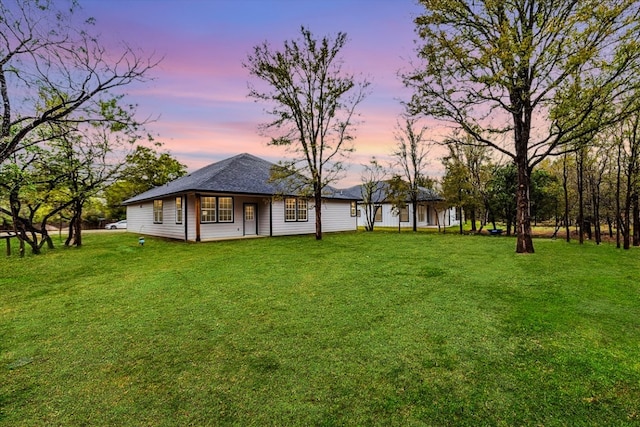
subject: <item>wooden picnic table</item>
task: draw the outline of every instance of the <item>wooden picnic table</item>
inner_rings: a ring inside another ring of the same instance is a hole
[[[10,232],[0,232],[0,239],[5,239],[6,241],[6,250],[7,256],[11,256],[11,250],[10,239],[18,236],[14,233]]]

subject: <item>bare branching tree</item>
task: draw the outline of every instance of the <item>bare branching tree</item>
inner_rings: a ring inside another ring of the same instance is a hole
[[[12,154],[28,145],[36,145],[42,142],[42,136],[48,138],[64,136],[61,132],[72,130],[82,123],[109,123],[113,126],[136,128],[142,124],[134,120],[134,114],[118,115],[113,112],[114,103],[122,96],[114,93],[119,89],[132,83],[145,81],[149,71],[159,62],[152,57],[145,57],[127,45],[118,52],[108,51],[98,40],[92,29],[93,20],[78,21],[78,3],[48,0],[39,1],[23,0],[8,0],[0,3],[0,164],[4,163]],[[132,113],[136,106],[130,105],[126,107]]]
[[[425,169],[428,163],[429,146],[425,134],[428,129],[424,126],[418,128],[416,124],[418,119],[412,118],[406,118],[403,124],[398,122],[395,134],[396,145],[392,153],[395,165],[399,170],[399,176],[407,182],[407,194],[411,203],[412,209],[412,213],[413,231],[417,231],[417,210],[418,200],[420,193],[420,187],[427,179]]]
[[[342,176],[343,160],[353,149],[352,145],[355,109],[366,96],[369,83],[365,80],[359,82],[351,75],[342,69],[342,61],[338,55],[347,42],[347,34],[340,32],[335,38],[325,37],[317,41],[310,31],[302,26],[300,39],[285,42],[281,49],[274,49],[267,41],[256,46],[244,65],[251,75],[266,84],[266,88],[251,87],[249,96],[270,105],[268,113],[274,117],[273,121],[264,126],[264,131],[271,136],[271,145],[287,147],[294,154],[294,159],[280,164],[277,170],[278,178],[286,179],[296,175],[294,182],[299,183],[298,177],[305,177],[305,189],[302,194],[312,194],[315,203],[316,239],[322,239],[321,213],[323,190]]]
[[[385,182],[387,172],[382,164],[373,156],[367,164],[363,165],[364,169],[361,177],[362,183],[360,187],[361,192],[362,204],[364,209],[365,219],[365,231],[374,231],[375,219],[377,210],[381,208],[381,204],[385,202],[387,186]]]

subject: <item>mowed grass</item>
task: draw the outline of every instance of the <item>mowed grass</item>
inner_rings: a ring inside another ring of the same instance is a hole
[[[86,234],[83,249],[57,249],[42,256],[0,259],[0,425],[123,426],[226,425],[249,426],[448,426],[542,425],[547,426],[640,425],[640,252],[616,250],[614,246],[579,245],[560,241],[536,239],[536,255],[516,255],[512,238],[382,232],[327,234],[321,243],[308,236],[192,244],[149,238],[141,248],[134,233]]]

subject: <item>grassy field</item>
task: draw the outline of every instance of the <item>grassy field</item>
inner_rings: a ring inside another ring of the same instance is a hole
[[[599,247],[544,239],[535,240],[537,254],[517,256],[512,238],[382,232],[326,234],[321,243],[308,236],[192,244],[149,238],[141,248],[134,233],[86,234],[83,249],[57,249],[38,256],[0,258],[0,425],[181,426],[233,425],[244,426],[430,426],[498,426],[502,425],[587,426],[640,425],[640,251],[622,251],[608,244]]]

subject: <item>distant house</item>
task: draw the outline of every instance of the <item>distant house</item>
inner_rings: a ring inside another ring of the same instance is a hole
[[[447,207],[444,198],[433,190],[420,187],[417,209],[417,228],[459,225],[459,218],[457,218],[456,209]],[[377,207],[373,226],[413,228],[413,208],[409,199],[405,201],[406,206],[398,210],[389,199],[389,184],[383,181],[378,183],[372,195],[372,204]],[[366,223],[365,205],[362,199],[362,185],[356,185],[343,191],[353,197],[359,199],[357,205],[357,223],[359,227],[364,227]]]
[[[127,212],[128,230],[137,233],[196,242],[248,236],[271,236],[309,234],[315,233],[315,213],[313,199],[298,196],[290,193],[269,180],[273,163],[245,153],[214,163],[164,185],[150,190],[125,201]],[[327,195],[323,198],[322,215],[323,231],[331,232],[357,230],[356,198],[328,187]]]

